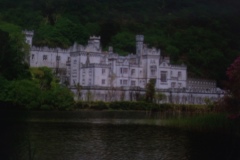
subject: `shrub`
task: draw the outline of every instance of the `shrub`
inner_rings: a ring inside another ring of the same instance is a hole
[[[106,103],[102,101],[95,101],[97,102],[93,102],[90,107],[92,109],[101,110],[108,109],[108,107]]]
[[[53,110],[54,109],[53,106],[45,104],[41,105],[40,109],[43,110]]]
[[[42,96],[41,98],[42,104],[51,105],[54,109],[59,110],[68,110],[69,108],[73,108],[74,102],[73,95],[70,90],[66,88],[59,85],[58,85],[54,87],[53,86],[50,90],[44,91],[42,91]]]
[[[36,108],[38,108],[40,105],[39,99],[40,93],[41,95],[40,89],[36,83],[32,81],[28,80],[21,80],[19,81],[11,81],[8,87],[8,89],[6,93],[5,94],[5,101],[9,101],[18,106],[23,106],[29,109]]]

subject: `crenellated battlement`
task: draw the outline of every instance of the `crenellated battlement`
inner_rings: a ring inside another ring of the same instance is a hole
[[[172,69],[186,69],[187,67],[187,66],[183,64],[181,65],[171,65],[173,64],[170,65]]]
[[[197,79],[189,78],[187,81],[187,87],[190,88],[194,88],[192,89],[197,88],[206,88],[204,89],[209,88],[216,88],[216,81],[212,80],[201,79]]]
[[[69,49],[54,48],[50,48],[45,46],[46,47],[40,47],[32,46],[31,49],[32,51],[36,51],[51,52],[57,52],[55,53],[59,52],[58,53],[62,52],[65,53],[69,53]]]
[[[152,48],[146,48],[145,50],[145,54],[152,55],[156,55],[160,56],[160,52],[161,54],[160,49],[156,49],[155,47]]]
[[[144,36],[142,35],[136,35],[136,41],[139,42],[143,42],[144,40]]]
[[[90,40],[100,40],[102,38],[99,36],[90,36]]]
[[[34,35],[34,31],[25,30],[21,32],[27,36],[29,36],[33,37]]]

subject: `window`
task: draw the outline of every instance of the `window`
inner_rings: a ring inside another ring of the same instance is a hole
[[[172,82],[171,85],[172,88],[175,88],[176,87],[176,83],[174,82]]]
[[[151,76],[156,76],[156,72],[157,68],[154,64],[154,66],[150,66],[150,70]]]
[[[178,78],[181,78],[182,76],[182,72],[179,71],[178,74]]]
[[[33,60],[35,55],[33,54],[32,54],[32,58]]]
[[[74,60],[73,63],[76,64],[77,64],[77,60]]]
[[[106,73],[105,72],[105,69],[102,69],[102,74]]]
[[[102,79],[102,83],[104,86],[105,82],[105,79]]]
[[[135,81],[131,81],[131,86],[135,86],[136,84],[136,82]]]
[[[60,56],[56,56],[56,61],[60,61],[61,56],[60,58]]]
[[[167,82],[167,71],[162,71],[160,72],[161,78],[160,76],[161,82]]]
[[[123,74],[127,74],[128,72],[128,68],[120,68],[120,73]]]
[[[120,80],[120,84],[123,85],[127,85],[128,81],[126,80]]]
[[[123,85],[127,85],[128,81],[127,80],[123,80]]]
[[[135,73],[135,69],[132,69],[131,71],[131,75],[134,75]]]
[[[43,55],[43,59],[44,61],[47,60],[47,55]]]
[[[180,83],[178,83],[178,88],[181,88],[182,86],[182,84]]]
[[[156,76],[156,70],[151,70],[151,76]]]

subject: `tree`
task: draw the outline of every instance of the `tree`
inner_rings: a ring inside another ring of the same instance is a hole
[[[18,27],[10,24],[0,24],[0,75],[4,77],[9,80],[20,79],[26,78],[30,78],[29,67],[26,61],[25,62],[28,52],[28,50],[25,43],[23,34],[18,30]]]
[[[79,101],[81,97],[82,93],[81,94],[82,86],[78,83],[76,84],[74,84],[74,85],[76,89],[77,94],[76,92],[77,95],[77,100]]]
[[[109,76],[109,82],[110,86],[107,92],[108,98],[109,102],[110,101],[114,100],[115,96],[117,91],[116,92],[116,87],[114,86],[114,82],[116,78],[116,76],[112,71],[111,74]]]
[[[40,67],[38,68],[31,68],[31,71],[33,80],[37,81],[39,84],[41,90],[46,90],[50,89],[52,85],[51,84],[53,81],[54,77],[51,69],[47,67]]]
[[[155,93],[155,87],[156,79],[150,79],[148,83],[146,85],[146,93],[145,97],[147,102],[153,102]]]
[[[89,89],[86,93],[86,101],[88,102],[92,102],[94,98],[92,93]]]
[[[234,112],[239,112],[240,108],[240,56],[238,57],[237,57],[235,61],[229,66],[226,73],[228,77],[228,81],[226,85],[227,90],[228,94],[224,97],[224,103],[229,111]]]
[[[156,93],[154,96],[154,100],[155,98],[156,103],[161,103],[159,102],[163,100],[166,99],[166,95],[160,92]]]
[[[37,83],[33,82],[35,81],[28,80],[24,79],[26,80],[22,80],[8,81],[8,84],[4,84],[7,85],[2,89],[5,89],[5,93],[1,94],[4,95],[4,96],[0,98],[0,101],[7,102],[9,102],[16,106],[20,106],[33,109],[39,108],[40,104],[41,91]]]
[[[112,45],[114,48],[115,52],[116,52],[122,55],[127,55],[129,53],[134,53],[135,51],[135,42],[134,38],[135,38],[134,34],[124,31],[126,32],[121,32],[116,34],[116,35],[112,37]]]
[[[230,66],[227,70],[227,72],[226,73],[229,79],[229,82],[227,86],[232,96],[238,99],[240,99],[240,55]]]

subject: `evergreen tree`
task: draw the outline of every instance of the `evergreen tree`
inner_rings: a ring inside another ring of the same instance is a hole
[[[0,30],[0,76],[2,76],[9,80],[19,79],[26,78],[30,78],[30,74],[28,70],[29,67],[26,61],[26,57],[27,57],[26,53],[24,49],[24,44],[25,42],[22,34],[20,33],[16,34],[12,34],[10,38],[10,33]]]
[[[150,79],[148,83],[146,85],[146,93],[145,97],[147,102],[153,102],[155,93],[155,87],[156,79]]]

